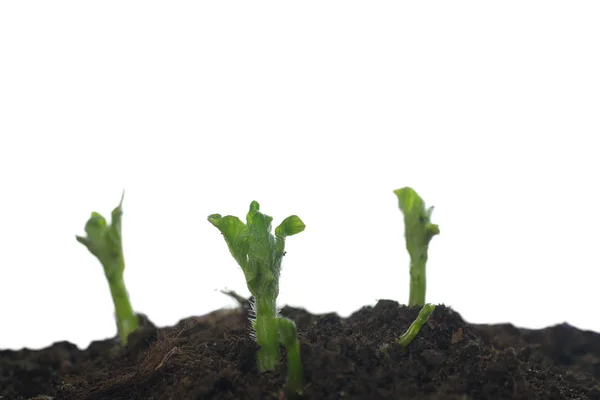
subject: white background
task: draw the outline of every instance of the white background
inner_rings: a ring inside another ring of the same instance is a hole
[[[393,190],[410,185],[435,209],[432,219],[442,229],[429,248],[427,301],[450,305],[468,321],[480,323],[510,322],[518,326],[537,328],[564,322],[599,332],[599,205],[600,13],[596,2],[414,2],[217,2],[96,2],[1,2],[0,15],[0,348],[40,348],[63,339],[81,346],[115,335],[112,300],[99,262],[76,240],[92,210],[108,216],[125,189],[123,226],[126,263],[125,280],[133,306],[161,327],[235,303],[217,290],[229,288],[247,296],[243,274],[228,251],[221,234],[206,219],[212,212],[244,217],[252,199],[277,223],[292,213],[306,222],[306,231],[287,240],[278,303],[304,307],[314,313],[336,311],[344,316],[383,297],[407,303],[409,258],[404,246],[402,217]]]

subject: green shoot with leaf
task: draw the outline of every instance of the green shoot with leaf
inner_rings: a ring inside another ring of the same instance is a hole
[[[301,232],[305,229],[305,225],[299,217],[294,215],[287,218],[275,229],[275,236],[271,232],[272,217],[259,212],[259,202],[252,201],[244,224],[238,217],[232,216],[223,217],[219,214],[213,214],[208,217],[208,221],[216,227],[222,234],[232,255],[244,272],[248,289],[255,298],[256,320],[253,324],[256,334],[256,339],[260,349],[257,355],[257,365],[260,372],[274,370],[280,358],[279,343],[279,335],[283,327],[282,337],[284,346],[291,346],[292,360],[295,356],[296,347],[290,336],[291,331],[288,324],[277,317],[276,302],[279,292],[279,281],[282,259],[284,254],[285,238]]]
[[[410,283],[409,306],[422,306],[417,318],[409,327],[396,341],[403,347],[407,347],[417,335],[422,327],[428,320],[435,308],[432,304],[425,304],[426,284],[426,264],[428,257],[428,247],[432,238],[440,233],[438,225],[432,224],[430,220],[433,211],[433,207],[426,209],[424,202],[418,194],[411,187],[405,187],[394,191],[399,201],[399,207],[404,215],[406,247],[410,257]],[[386,352],[387,345],[383,345],[381,351]]]
[[[399,207],[404,215],[406,247],[409,253],[410,259],[410,283],[409,306],[421,306],[425,305],[426,284],[426,263],[428,259],[428,250],[429,244],[432,238],[440,233],[439,226],[430,222],[431,215],[433,211],[433,206],[426,210],[424,202],[418,194],[410,187],[405,187],[394,191],[398,198],[399,202]]]
[[[139,324],[138,318],[133,311],[123,278],[125,266],[123,252],[121,228],[123,193],[120,203],[112,212],[110,226],[102,215],[96,212],[92,213],[85,226],[86,237],[76,236],[76,240],[85,246],[99,260],[103,267],[105,275],[109,285],[115,308],[116,319],[119,337],[122,345],[126,345],[129,334],[138,328]]]

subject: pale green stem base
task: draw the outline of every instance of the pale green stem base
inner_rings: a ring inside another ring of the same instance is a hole
[[[276,314],[276,306],[274,300],[268,300],[256,297],[256,321],[255,326],[257,343],[260,347],[257,356],[257,365],[259,372],[274,370],[280,359],[280,355],[278,335],[278,326]]]
[[[408,307],[416,306],[422,306],[425,304],[426,284],[426,271],[427,253],[425,253],[416,259],[416,260],[411,257],[410,272],[410,289]]]
[[[115,307],[116,319],[119,337],[122,345],[126,345],[128,336],[132,332],[138,328],[139,324],[138,318],[133,311],[123,279],[112,281],[114,282],[109,281],[111,293]]]
[[[283,317],[279,317],[278,320],[280,339],[286,350],[287,356],[287,375],[288,373],[287,389],[292,393],[300,395],[302,394],[303,379],[303,369],[301,361],[300,348],[300,344],[298,338],[296,325],[293,320]]]

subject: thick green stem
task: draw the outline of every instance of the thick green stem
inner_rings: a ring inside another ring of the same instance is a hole
[[[411,253],[410,272],[410,278],[409,305],[410,307],[415,306],[421,306],[425,304],[426,292],[426,273],[427,249],[421,253],[413,256]]]
[[[138,318],[135,314],[131,305],[129,298],[122,276],[120,279],[109,280],[109,285],[115,308],[117,326],[120,339],[124,346],[127,342],[128,335],[133,331],[137,329],[139,324]]]
[[[257,343],[260,347],[257,357],[257,364],[259,372],[274,370],[280,359],[280,355],[278,335],[278,326],[276,312],[275,296],[266,294],[266,296],[256,297],[256,321],[255,326]]]

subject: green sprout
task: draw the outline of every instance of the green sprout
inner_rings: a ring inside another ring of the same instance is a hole
[[[406,247],[410,256],[410,283],[409,306],[422,306],[425,304],[426,284],[426,264],[428,257],[428,250],[429,244],[432,238],[440,233],[438,225],[430,223],[430,218],[433,211],[433,206],[426,210],[424,202],[418,194],[410,187],[405,187],[394,191],[398,198],[399,202],[399,207],[404,215]]]
[[[394,341],[399,344],[405,349],[416,337],[420,331],[422,327],[428,320],[430,316],[433,312],[435,308],[435,306],[429,303],[422,307],[417,317],[405,332]],[[389,352],[388,352],[390,344],[389,343],[385,343],[380,346],[379,350],[385,357],[389,357]]]
[[[429,303],[423,306],[414,322],[410,325],[406,332],[399,337],[396,341],[397,342],[404,347],[407,347],[417,335],[422,327],[427,321],[434,310],[435,306]]]
[[[257,356],[257,365],[260,372],[274,370],[280,358],[279,341],[279,326],[276,307],[276,300],[279,293],[279,281],[282,258],[284,254],[285,238],[301,232],[305,229],[305,225],[299,217],[294,215],[287,218],[275,229],[275,236],[271,232],[272,217],[259,212],[259,202],[252,201],[244,224],[238,217],[232,216],[223,217],[219,214],[213,214],[208,217],[208,221],[216,227],[222,234],[233,257],[241,267],[246,279],[248,289],[255,298],[256,320],[253,326],[255,330],[257,343],[260,347]]]
[[[111,213],[111,224],[107,225],[106,219],[100,214],[94,211],[85,226],[86,237],[76,236],[76,240],[85,246],[99,260],[103,267],[105,275],[109,285],[115,308],[116,319],[119,337],[122,345],[126,345],[129,334],[137,329],[139,325],[138,318],[133,311],[123,279],[123,275],[125,266],[123,253],[121,227],[122,206],[124,195],[124,191],[119,204]]]
[[[298,395],[302,396],[303,376],[303,370],[300,353],[300,344],[298,338],[296,325],[294,321],[278,314],[277,316],[277,320],[279,331],[280,342],[286,350],[287,356],[287,371],[288,375],[287,386],[288,393],[294,398]],[[250,320],[252,329],[256,330],[256,319],[252,318]]]
[[[297,332],[296,324],[291,319],[283,317],[278,317],[278,323],[280,338],[282,344],[286,350],[287,356],[287,370],[288,378],[287,383],[288,391],[297,395],[302,395],[303,375],[303,370],[300,353],[300,345]]]

